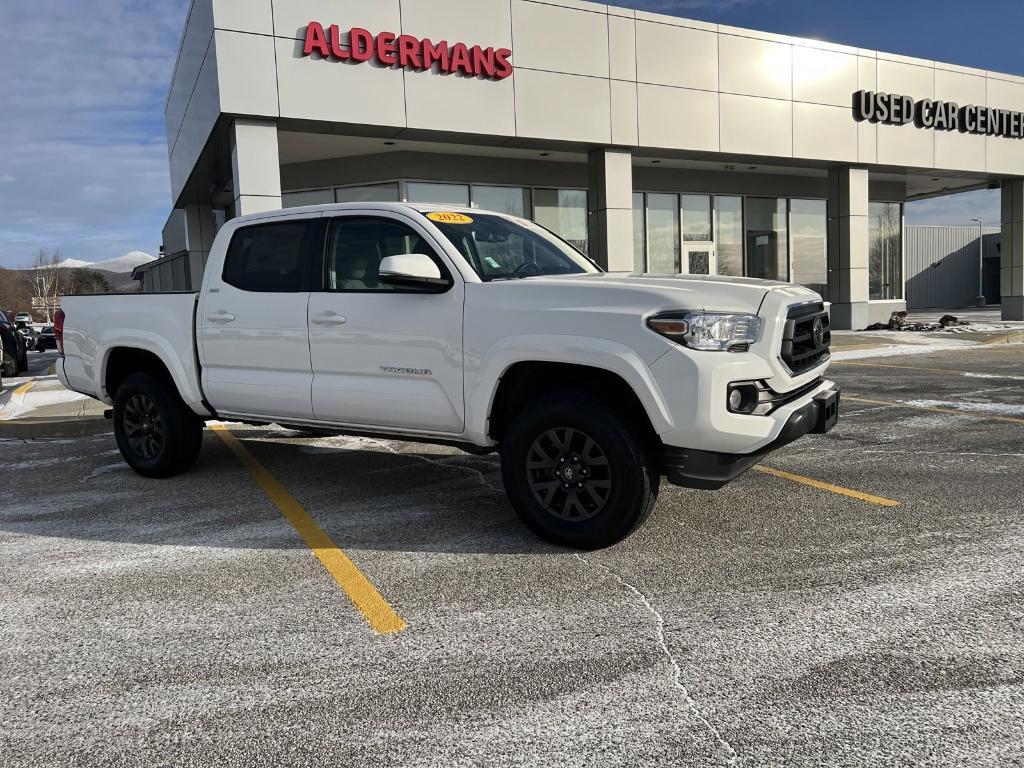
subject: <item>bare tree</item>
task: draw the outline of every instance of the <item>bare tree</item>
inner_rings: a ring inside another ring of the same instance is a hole
[[[59,250],[51,255],[47,249],[43,248],[38,251],[32,266],[25,271],[26,279],[29,284],[32,296],[32,308],[45,314],[46,324],[52,324],[55,312],[59,308],[63,274],[64,270],[60,265],[61,261]]]

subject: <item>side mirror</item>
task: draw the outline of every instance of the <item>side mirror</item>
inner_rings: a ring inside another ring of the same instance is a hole
[[[443,277],[438,266],[429,256],[422,254],[402,254],[384,257],[381,261],[379,268],[379,278],[381,282],[390,285],[433,292],[442,292],[452,285],[450,278]]]

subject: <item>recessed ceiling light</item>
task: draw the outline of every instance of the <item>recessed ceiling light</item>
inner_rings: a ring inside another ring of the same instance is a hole
[[[651,161],[653,163],[651,164],[656,164],[661,163],[661,160],[655,159]]]
[[[383,143],[387,146],[394,146],[396,142],[392,141],[386,141]]]
[[[750,170],[755,170],[759,167],[755,166],[748,166],[747,169]]]
[[[939,182],[942,180],[939,178],[932,178],[931,181],[934,182]]]
[[[546,157],[550,156],[550,153],[548,152],[541,152],[540,155],[542,157]]]

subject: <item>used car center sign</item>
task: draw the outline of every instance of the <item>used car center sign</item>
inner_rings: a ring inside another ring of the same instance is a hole
[[[429,72],[436,63],[442,73],[460,73],[469,76],[500,80],[512,75],[511,49],[471,46],[462,43],[434,42],[409,35],[396,35],[391,32],[382,32],[376,35],[363,28],[353,28],[348,32],[349,46],[343,48],[340,26],[331,24],[326,30],[321,23],[313,21],[307,25],[303,55],[310,56],[315,52],[325,59],[353,63],[362,63],[375,60],[382,65]]]
[[[861,90],[854,94],[853,105],[855,119],[893,125],[902,125],[914,122],[918,127],[1008,138],[1024,138],[1024,112],[971,105],[961,106],[953,102],[927,99],[915,100],[910,96]]]

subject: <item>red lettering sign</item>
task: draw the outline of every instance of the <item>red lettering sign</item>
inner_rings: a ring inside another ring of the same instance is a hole
[[[307,26],[302,55],[309,56],[316,54],[323,59],[360,63],[376,60],[380,65],[420,71],[430,71],[436,66],[441,73],[460,73],[466,76],[502,80],[513,73],[511,49],[475,46],[470,47],[463,43],[434,42],[429,39],[420,39],[413,36],[382,32],[376,35],[363,28],[353,28],[348,32],[349,46],[344,48],[340,26],[331,24],[326,31],[321,23],[312,21]]]

